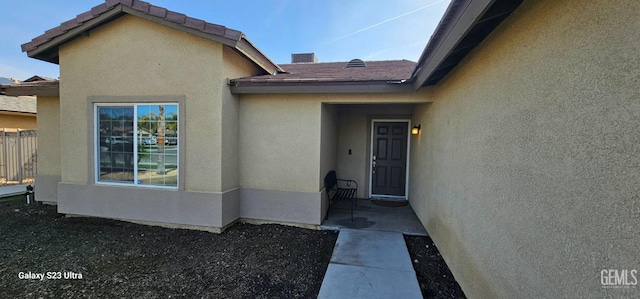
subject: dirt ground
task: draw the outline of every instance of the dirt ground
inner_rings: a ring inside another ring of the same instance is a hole
[[[80,298],[91,297],[116,298],[315,298],[319,291],[338,233],[333,231],[310,230],[277,225],[260,225],[236,224],[222,234],[147,226],[99,218],[67,218],[56,212],[56,207],[37,204],[29,206],[24,204],[24,196],[0,200],[0,298]],[[423,294],[427,298],[464,298],[464,295],[429,237],[404,236]]]
[[[0,288],[3,298],[80,298],[84,297],[123,298],[316,298],[337,237],[337,232],[311,230],[275,225],[260,225],[236,224],[221,235],[205,232],[154,227],[96,218],[68,218],[56,213],[56,207],[43,205],[26,206],[21,199],[0,202]],[[18,276],[30,273],[44,273],[45,279],[22,279]]]
[[[462,290],[450,271],[444,260],[430,237],[426,236],[409,236],[405,235],[404,237],[409,251],[422,293],[425,298],[466,298]]]

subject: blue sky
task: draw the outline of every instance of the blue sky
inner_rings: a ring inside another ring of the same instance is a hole
[[[347,61],[356,58],[367,60],[383,60],[402,59],[417,60],[447,7],[450,0],[242,0],[231,1],[211,0],[149,0],[152,4],[241,31],[264,53],[276,63],[289,63],[291,53],[315,52],[320,62]],[[13,77],[23,80],[35,74],[56,78],[60,77],[57,65],[29,58],[21,52],[20,45],[104,1],[97,0],[86,1],[68,0],[26,0],[20,1],[0,0],[0,6],[12,12],[2,14],[0,24],[0,77]]]

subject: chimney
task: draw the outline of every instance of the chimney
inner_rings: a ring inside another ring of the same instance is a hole
[[[291,63],[317,63],[318,61],[317,57],[316,57],[315,53],[300,53],[296,54],[291,54]]]

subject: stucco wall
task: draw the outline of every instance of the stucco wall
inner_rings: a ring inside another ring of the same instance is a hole
[[[40,201],[53,202],[57,202],[57,184],[60,180],[61,174],[61,154],[60,125],[60,101],[58,97],[38,97],[37,102],[38,115],[37,119],[38,133],[38,173],[36,177],[37,199]]]
[[[324,187],[323,179],[332,164],[331,159],[338,159],[336,167],[340,176],[346,176],[338,169],[344,169],[339,165],[348,159],[340,158],[351,145],[348,140],[353,138],[359,141],[357,146],[366,146],[366,141],[362,142],[370,133],[367,128],[367,115],[378,115],[382,118],[395,116],[399,113],[407,116],[411,114],[410,104],[431,102],[428,91],[422,90],[415,93],[395,94],[245,94],[240,97],[240,179],[242,187],[295,191],[318,191]],[[335,130],[330,126],[332,121],[337,123],[337,134],[321,134],[323,127],[328,132]],[[392,104],[396,105],[374,105],[344,110],[352,104],[373,104]],[[335,144],[345,143],[336,149]],[[364,168],[355,171],[363,174]],[[326,105],[323,111],[322,103],[335,105]]]
[[[415,109],[414,122],[422,124],[422,135],[412,138],[411,204],[433,239],[465,292],[471,298],[577,298],[636,297],[639,289],[608,289],[601,286],[601,269],[639,269],[640,228],[640,146],[640,74],[640,17],[640,1],[590,1],[588,5],[581,1],[548,1],[526,1],[435,88],[435,103]]]
[[[321,103],[314,98],[294,95],[243,95],[240,101],[240,183],[242,187],[251,188],[290,191],[319,192],[320,157]]]
[[[259,70],[255,66],[229,47],[223,47],[223,56],[225,80],[218,83],[222,85],[222,108],[218,112],[222,121],[222,125],[215,128],[219,133],[222,138],[220,151],[222,152],[220,173],[222,190],[228,190],[239,186],[239,108],[238,100],[239,96],[232,94],[227,84],[226,79],[244,77],[259,74]]]
[[[222,64],[222,45],[164,26],[131,16],[124,16],[104,26],[92,31],[88,37],[82,37],[60,48],[61,96],[61,114],[62,162],[62,181],[70,183],[85,183],[94,176],[88,173],[88,163],[92,160],[87,150],[87,123],[86,102],[88,96],[147,96],[151,95],[186,96],[186,130],[181,150],[185,155],[185,162],[182,168],[185,178],[185,189],[190,191],[221,192],[221,163],[222,159],[220,130],[221,122],[221,96],[225,80]]]
[[[60,161],[60,115],[59,111],[60,107],[60,101],[58,97],[38,97],[37,102],[37,107],[39,112],[37,120],[38,132],[38,174],[60,175],[61,166]]]
[[[321,110],[322,115],[321,116],[320,163],[319,184],[321,190],[324,185],[324,178],[330,170],[336,170],[337,156],[338,130],[338,115],[336,105],[323,104]]]
[[[8,112],[0,112],[0,131],[2,128],[37,129],[37,125],[36,114],[31,114]]]

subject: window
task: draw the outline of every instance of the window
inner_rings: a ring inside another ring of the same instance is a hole
[[[125,184],[154,187],[178,188],[178,104],[95,104],[96,119],[96,181],[100,183]]]

